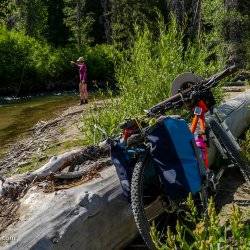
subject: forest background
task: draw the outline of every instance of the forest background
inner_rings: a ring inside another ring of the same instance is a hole
[[[7,95],[17,96],[62,90],[71,90],[76,88],[77,79],[76,79],[69,61],[83,55],[86,59],[89,71],[89,82],[97,83],[99,87],[117,85],[120,89],[124,87],[129,88],[127,83],[136,82],[135,76],[152,81],[160,75],[166,79],[159,80],[165,82],[171,80],[166,74],[173,75],[183,70],[197,71],[206,75],[228,64],[239,62],[243,69],[248,67],[249,47],[249,1],[245,0],[152,0],[1,0],[0,8],[0,96]],[[142,74],[142,67],[151,67],[150,75]],[[200,65],[196,60],[203,60],[205,72]],[[155,66],[159,67],[158,72],[151,72]],[[129,80],[124,80],[125,75],[130,75]],[[178,70],[171,69],[173,63]],[[142,58],[137,57],[141,53]]]

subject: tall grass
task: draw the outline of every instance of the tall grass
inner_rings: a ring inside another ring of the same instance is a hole
[[[112,101],[105,103],[103,108],[90,114],[84,121],[85,125],[85,135],[89,143],[93,143],[94,133],[98,142],[102,137],[101,132],[95,130],[94,125],[96,124],[103,129],[110,135],[119,132],[118,124],[126,118],[139,115],[146,109],[169,96],[170,92],[170,87],[172,82],[178,74],[187,71],[193,71],[202,76],[207,76],[221,68],[223,63],[222,59],[210,62],[206,62],[207,57],[217,49],[217,47],[213,47],[213,51],[209,51],[202,42],[198,42],[187,47],[185,51],[182,41],[183,34],[178,29],[175,21],[173,20],[166,29],[163,22],[159,21],[158,26],[155,28],[159,30],[159,35],[157,38],[146,28],[142,31],[137,28],[135,40],[134,44],[128,49],[119,54],[119,59],[115,63],[115,76],[120,89],[120,96],[112,99]]]

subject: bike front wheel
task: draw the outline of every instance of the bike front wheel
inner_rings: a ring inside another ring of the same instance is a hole
[[[137,162],[134,169],[132,177],[131,186],[131,202],[132,210],[137,227],[141,236],[149,249],[156,249],[155,244],[153,238],[151,234],[151,226],[154,225],[159,237],[165,237],[167,228],[170,223],[174,220],[173,216],[164,209],[163,201],[161,195],[162,194],[160,181],[158,175],[152,173],[154,170],[152,166],[152,162],[149,155],[142,160]]]
[[[177,219],[181,219],[184,215],[185,218],[185,199],[177,201],[173,201],[168,197],[163,188],[158,174],[156,172],[152,174],[152,172],[155,168],[149,153],[142,161],[138,161],[134,168],[131,184],[131,202],[132,210],[137,227],[144,241],[149,249],[157,249],[155,245],[156,242],[162,244],[166,243],[166,235],[168,227],[175,227]],[[206,213],[207,203],[207,191],[205,183],[203,183],[200,192],[193,196],[195,203],[202,214]]]

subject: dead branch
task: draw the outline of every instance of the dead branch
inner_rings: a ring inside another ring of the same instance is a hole
[[[108,151],[96,146],[90,146],[88,147],[67,152],[61,155],[52,157],[49,162],[40,168],[33,172],[29,173],[16,175],[12,177],[8,178],[0,183],[0,197],[3,196],[15,198],[19,197],[25,188],[27,191],[27,185],[30,186],[32,182],[36,179],[37,180],[41,180],[53,174],[67,166],[88,160],[94,159],[98,157],[107,155]]]

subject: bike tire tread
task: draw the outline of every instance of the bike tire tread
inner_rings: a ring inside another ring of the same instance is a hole
[[[156,248],[154,244],[150,235],[150,226],[148,222],[144,211],[143,198],[143,189],[144,171],[148,162],[147,156],[143,161],[140,161],[135,165],[132,177],[131,186],[131,204],[135,222],[140,233],[144,241],[149,249],[155,250]]]

